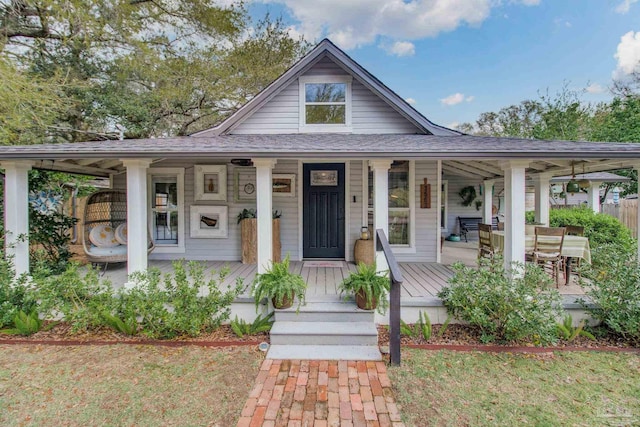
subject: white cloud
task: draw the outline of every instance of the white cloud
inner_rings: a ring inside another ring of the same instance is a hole
[[[435,36],[442,32],[452,31],[462,25],[478,25],[488,18],[492,9],[499,7],[504,2],[492,0],[347,0],[253,0],[285,5],[293,18],[298,21],[296,29],[311,41],[326,36],[343,48],[350,49],[374,43],[380,37],[392,40],[414,40]],[[539,0],[514,0],[510,2],[530,6],[539,4]]]
[[[465,98],[465,101],[468,102],[472,102],[475,98],[475,96],[469,96]]]
[[[637,2],[639,0],[623,0],[623,2],[618,5],[615,9],[616,13],[624,14],[628,13],[632,4]]]
[[[617,68],[613,74],[614,78],[621,78],[635,72],[640,72],[640,31],[636,33],[630,31],[621,37],[621,40],[617,47],[617,50],[614,56],[617,60]]]
[[[405,100],[408,104],[413,105],[414,105],[418,102],[413,98],[406,98]]]
[[[408,56],[413,56],[415,53],[415,46],[413,43],[404,41],[398,41],[389,46],[380,45],[390,54],[395,55],[399,57]]]
[[[605,88],[599,84],[597,83],[590,83],[585,89],[588,93],[593,94],[599,94],[604,92]]]
[[[460,122],[456,121],[449,123],[446,126],[447,128],[452,129],[457,129],[460,124]]]
[[[440,99],[440,102],[445,105],[451,106],[456,105],[464,101],[465,100],[465,96],[461,93],[455,93],[444,98]]]

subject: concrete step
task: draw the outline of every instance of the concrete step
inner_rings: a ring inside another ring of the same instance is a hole
[[[275,310],[275,321],[308,322],[374,322],[375,311],[363,310],[358,309],[354,302],[326,301],[328,302],[309,302],[305,305],[300,307],[297,313],[295,306],[288,309],[280,310]]]
[[[313,360],[367,360],[378,361],[382,359],[380,351],[376,345],[276,345],[272,344],[267,353],[266,357],[270,359],[290,359]]]
[[[377,345],[377,330],[373,322],[324,322],[276,321],[273,326],[270,332],[270,344],[301,345]]]

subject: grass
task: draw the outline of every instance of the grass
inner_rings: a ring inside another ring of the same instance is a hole
[[[596,352],[560,352],[540,355],[521,354],[403,350],[402,367],[388,369],[404,421],[409,426],[445,426],[524,425],[549,426],[623,426],[640,425],[640,359],[639,355]]]
[[[235,425],[257,374],[263,356],[250,347],[219,349],[190,346],[177,348],[127,345],[61,347],[52,346],[16,345],[0,346],[0,426],[27,425],[62,425],[73,426],[96,425],[130,425],[143,426],[174,425],[195,426],[199,425],[220,426]]]

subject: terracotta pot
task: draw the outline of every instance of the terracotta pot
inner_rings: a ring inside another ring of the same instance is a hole
[[[285,295],[282,300],[282,304],[278,305],[275,297],[272,298],[272,301],[274,308],[279,309],[286,309],[292,307],[294,300],[294,294],[292,293],[290,297]]]
[[[364,310],[374,310],[377,308],[378,302],[376,298],[372,298],[371,303],[370,305],[367,305],[367,299],[363,291],[359,291],[355,296],[357,307]]]

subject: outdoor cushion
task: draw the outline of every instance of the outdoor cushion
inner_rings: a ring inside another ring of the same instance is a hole
[[[115,235],[115,231],[111,225],[105,224],[100,224],[91,229],[89,235],[89,239],[92,244],[98,247],[108,248],[118,246],[120,243],[116,239]]]
[[[127,246],[123,245],[119,245],[112,247],[98,247],[92,245],[89,249],[89,254],[96,256],[106,256],[123,255],[127,254]]]
[[[115,231],[115,239],[122,245],[127,245],[127,236],[128,238],[127,229],[127,225],[128,224],[124,223],[118,226]]]

